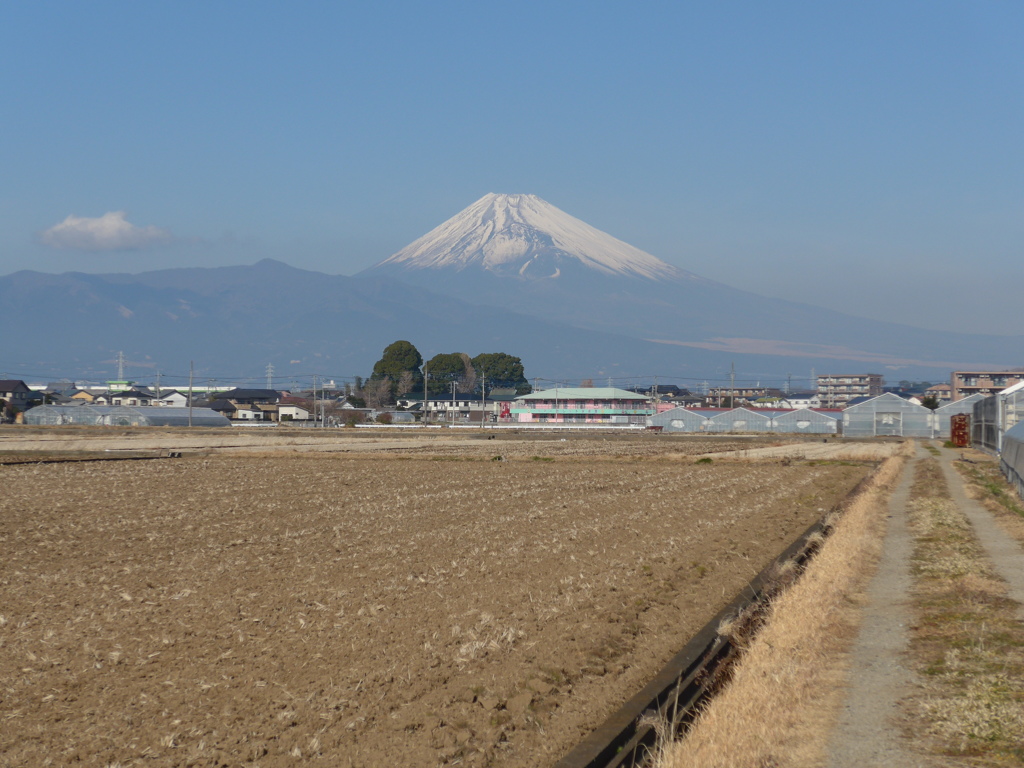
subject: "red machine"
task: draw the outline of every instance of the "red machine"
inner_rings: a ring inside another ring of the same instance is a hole
[[[970,415],[965,413],[960,414],[956,414],[951,417],[951,441],[956,448],[970,447],[971,438]]]

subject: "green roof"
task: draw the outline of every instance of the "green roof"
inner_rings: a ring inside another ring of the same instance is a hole
[[[645,401],[650,400],[649,396],[613,387],[599,387],[581,388],[559,387],[536,392],[516,398],[518,400],[624,400]]]

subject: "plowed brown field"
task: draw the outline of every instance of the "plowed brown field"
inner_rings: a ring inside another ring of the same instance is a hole
[[[578,438],[540,443],[480,442],[474,451],[451,446],[400,453],[213,455],[162,461],[0,466],[0,766],[280,766],[311,762],[328,766],[549,765],[646,682],[683,643],[790,541],[846,494],[868,472],[868,465],[781,461],[700,464],[633,446],[658,440],[640,435],[631,441]]]

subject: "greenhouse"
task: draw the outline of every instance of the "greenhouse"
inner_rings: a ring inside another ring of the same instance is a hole
[[[43,405],[25,411],[24,422],[29,425],[75,425],[98,426],[230,426],[230,421],[220,414],[207,408],[167,407],[143,407],[81,405]]]
[[[836,434],[838,430],[838,415],[833,415],[807,409],[798,409],[775,414],[773,421],[774,432],[782,433],[815,434]]]
[[[677,407],[648,417],[647,425],[655,428],[659,427],[665,432],[702,432],[708,420],[706,414],[683,407]]]
[[[717,413],[709,418],[705,428],[705,432],[771,432],[773,428],[772,416],[775,412],[758,412],[743,408],[736,408],[728,411]]]
[[[921,405],[911,402],[891,393],[886,393],[858,404],[850,406],[843,410],[843,433],[845,437],[897,436],[931,438],[935,436],[935,417],[931,410]]]
[[[1014,426],[1007,430],[1003,437],[1003,447],[1000,457],[1000,467],[1010,484],[1015,487],[1019,496],[1024,500],[1024,421],[1020,421]]]
[[[934,411],[936,419],[936,437],[942,439],[949,439],[951,435],[951,419],[954,415],[963,414],[973,414],[975,403],[983,399],[984,395],[976,393],[959,400],[942,405]]]

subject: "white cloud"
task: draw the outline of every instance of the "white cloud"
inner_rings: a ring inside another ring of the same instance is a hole
[[[93,251],[122,250],[131,250],[168,243],[175,238],[168,230],[153,226],[139,227],[126,221],[126,211],[113,211],[96,218],[69,216],[62,222],[40,233],[40,241],[46,245],[57,248]]]

